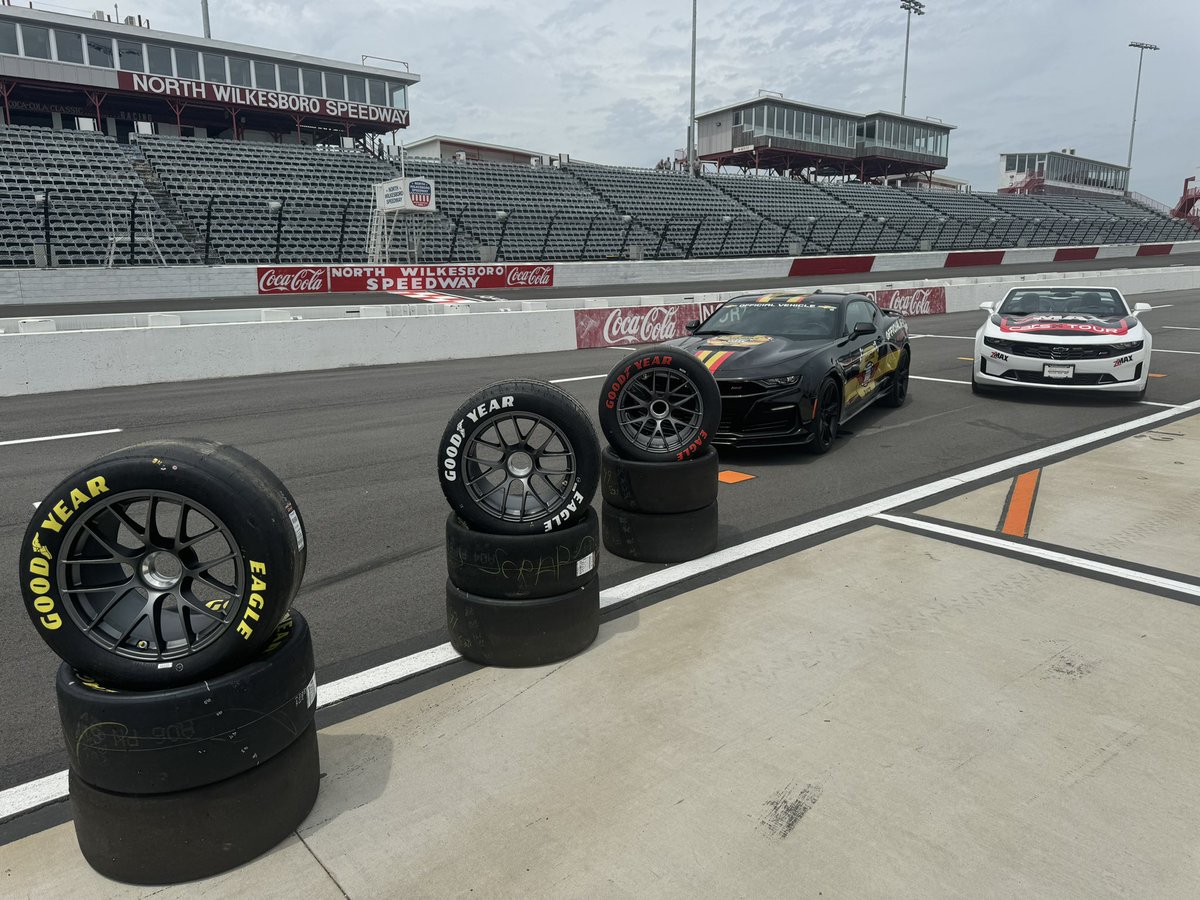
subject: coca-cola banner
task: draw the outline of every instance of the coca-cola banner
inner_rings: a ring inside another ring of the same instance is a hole
[[[944,286],[930,287],[880,290],[862,292],[873,300],[880,308],[893,310],[904,316],[915,316],[946,313],[946,295]]]
[[[439,290],[505,289],[551,287],[554,282],[554,267],[547,265],[527,265],[484,264],[480,265],[348,266],[259,266],[258,271],[259,294],[328,292],[339,293],[424,291]]]
[[[588,348],[656,343],[686,336],[686,326],[689,321],[704,320],[719,306],[719,302],[698,303],[641,307],[622,307],[607,309],[576,309],[575,316],[577,348]]]

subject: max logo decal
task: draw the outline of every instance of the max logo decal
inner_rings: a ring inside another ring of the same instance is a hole
[[[1126,355],[1114,360],[1113,367],[1118,367],[1125,364],[1133,361],[1133,355]]]
[[[1008,362],[1009,358],[1007,355],[999,351],[991,351],[991,358],[999,360],[1003,362]]]

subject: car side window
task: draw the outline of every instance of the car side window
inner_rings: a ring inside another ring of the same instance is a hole
[[[846,325],[848,334],[852,334],[857,324],[861,322],[865,322],[874,325],[874,312],[870,305],[861,301],[852,301],[848,306],[847,312]]]

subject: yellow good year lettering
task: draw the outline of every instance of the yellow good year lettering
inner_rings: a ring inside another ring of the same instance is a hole
[[[266,565],[250,559],[249,564],[252,580],[250,597],[242,621],[238,622],[237,631],[245,639],[249,639],[253,633],[253,627],[249,624],[249,620],[258,621],[261,615],[256,611],[264,607],[265,602],[261,592],[265,592],[267,587],[265,580],[258,577],[259,574],[266,575]]]

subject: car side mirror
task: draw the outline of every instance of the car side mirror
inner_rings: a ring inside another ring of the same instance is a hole
[[[851,335],[855,337],[876,333],[876,329],[873,323],[869,322],[857,322]]]
[[[1149,303],[1140,302],[1142,303],[1135,303],[1133,311],[1135,315],[1136,315],[1142,312],[1149,311],[1153,308]]]
[[[685,328],[688,333],[692,333],[698,328],[700,324],[699,320],[694,320],[686,323]]]
[[[992,301],[984,301],[979,304],[979,308],[983,310],[992,311],[994,307]]]

